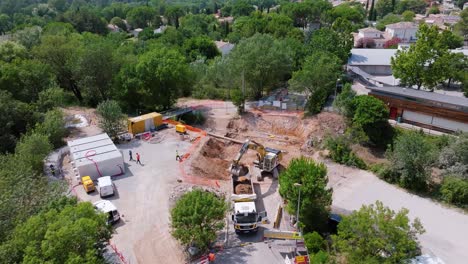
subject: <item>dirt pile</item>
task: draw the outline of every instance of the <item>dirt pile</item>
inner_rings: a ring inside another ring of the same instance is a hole
[[[237,183],[234,189],[235,194],[252,194],[253,192],[252,186],[251,185],[248,179],[244,177],[239,177],[239,183]]]
[[[194,157],[191,163],[191,168],[193,175],[210,179],[225,180],[230,180],[230,175],[228,170],[232,160],[235,156],[240,146],[238,144],[226,143],[222,140],[211,138],[209,138],[205,141],[200,150]]]

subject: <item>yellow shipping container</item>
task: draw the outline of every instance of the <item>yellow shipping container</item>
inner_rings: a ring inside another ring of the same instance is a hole
[[[154,112],[131,118],[128,119],[128,129],[129,133],[133,134],[133,135],[145,132],[155,128],[159,126],[163,123],[163,118],[161,114]]]

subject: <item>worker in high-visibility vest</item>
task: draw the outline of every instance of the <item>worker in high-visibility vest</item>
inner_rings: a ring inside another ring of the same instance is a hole
[[[214,262],[216,257],[215,258],[215,254],[212,252],[210,252],[208,256],[208,259],[210,263],[213,263]]]

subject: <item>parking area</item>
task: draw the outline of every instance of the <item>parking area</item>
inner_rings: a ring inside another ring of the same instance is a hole
[[[184,263],[183,251],[170,233],[169,225],[170,207],[170,196],[175,186],[180,185],[178,180],[182,180],[179,164],[175,159],[177,149],[182,156],[193,145],[189,137],[184,140],[170,128],[157,133],[163,139],[158,143],[152,143],[141,140],[135,140],[117,145],[118,149],[122,151],[125,161],[125,175],[112,177],[117,191],[115,196],[105,198],[115,204],[121,215],[121,221],[116,224],[112,242],[123,255],[128,263],[156,263],[155,260],[161,260],[161,263]],[[97,191],[87,194],[82,186],[78,185],[73,189],[81,200],[93,202],[101,199]],[[129,161],[128,150],[132,150],[134,158],[136,153],[140,153],[142,166],[133,161]],[[71,179],[73,186],[78,184],[76,179]],[[198,135],[190,134],[192,139]]]

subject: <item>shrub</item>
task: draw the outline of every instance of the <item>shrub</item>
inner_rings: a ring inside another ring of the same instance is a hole
[[[443,181],[440,189],[440,193],[442,200],[446,201],[446,202],[454,204],[465,207],[468,205],[468,181],[457,177],[451,176],[446,176]]]
[[[324,247],[324,242],[325,242],[321,235],[314,231],[315,232],[305,234],[304,237],[305,244],[307,248],[309,253],[316,253],[323,249]]]
[[[374,164],[369,167],[370,170],[374,173],[380,178],[389,182],[396,182],[398,179],[398,175],[392,171],[389,165],[384,163],[380,163],[378,164]]]
[[[358,157],[355,153],[353,153],[349,145],[348,140],[344,137],[336,137],[334,138],[328,138],[325,143],[327,148],[330,152],[330,158],[336,162],[350,166],[356,167],[362,169],[366,169],[366,165],[364,161]]]

